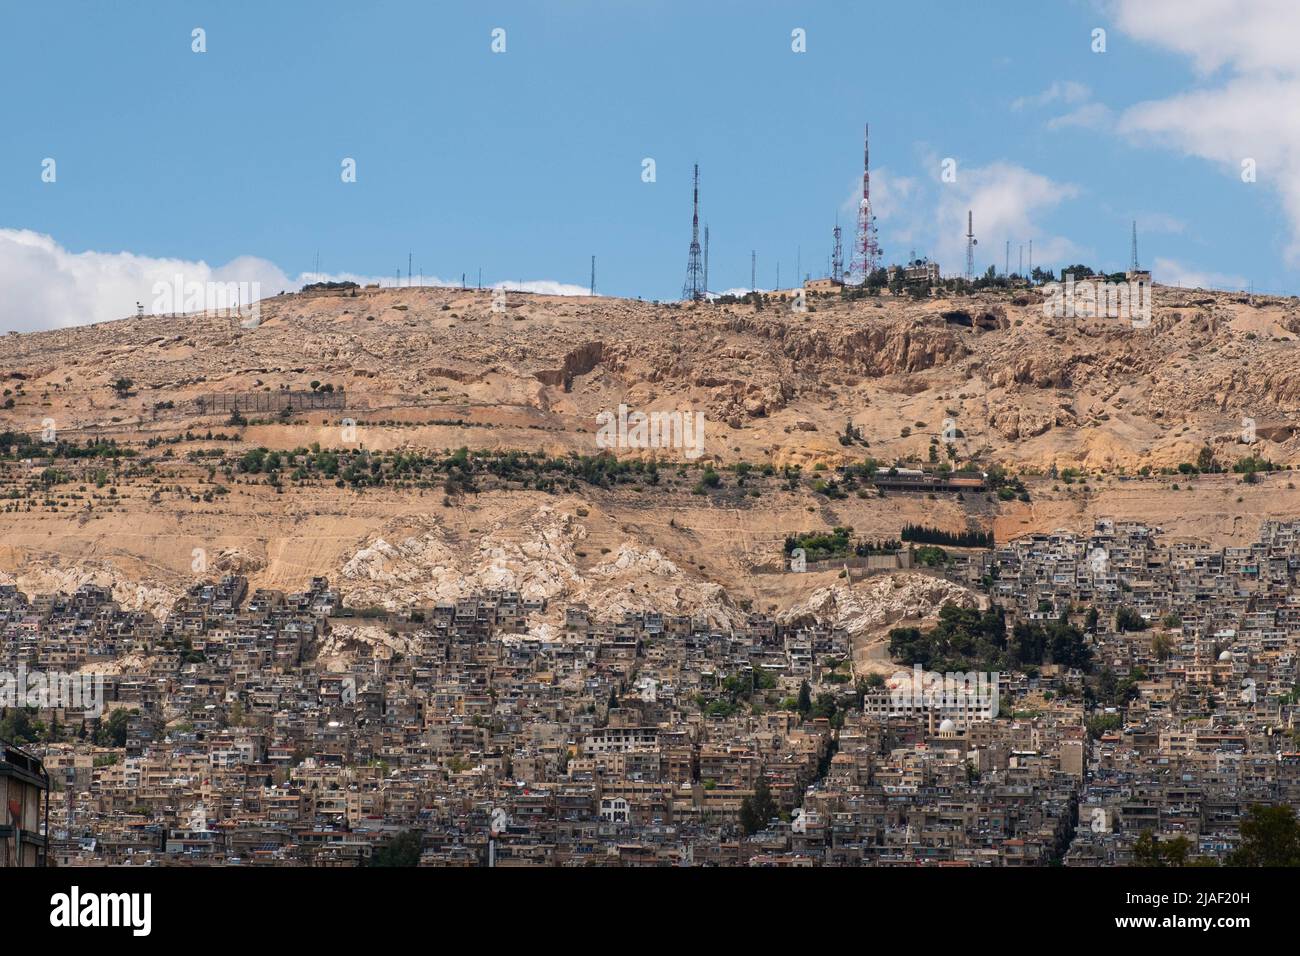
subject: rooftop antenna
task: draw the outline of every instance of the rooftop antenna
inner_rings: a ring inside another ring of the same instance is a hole
[[[1131,263],[1130,267],[1131,271],[1135,272],[1139,271],[1139,264],[1137,248],[1137,243],[1136,220],[1132,220],[1131,250]]]
[[[699,228],[698,219],[699,181],[698,164],[694,164],[692,238],[689,250],[687,272],[682,293],[682,300],[697,301],[703,297],[703,270],[701,260],[701,249],[699,241]]]

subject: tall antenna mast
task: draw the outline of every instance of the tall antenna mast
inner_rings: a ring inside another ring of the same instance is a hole
[[[864,158],[863,193],[859,208],[856,241],[850,272],[859,284],[864,284],[871,273],[878,269],[880,252],[870,198],[869,167],[869,124],[864,129]]]
[[[756,291],[756,250],[751,250],[751,291]]]
[[[699,189],[699,181],[698,164],[694,164],[692,236],[689,252],[687,272],[682,294],[682,300],[697,301],[703,298],[704,288],[703,270],[701,260],[701,249],[699,241],[698,209]]]
[[[1136,220],[1133,220],[1132,225],[1131,250],[1131,263],[1130,267],[1131,271],[1135,272],[1139,271],[1139,264],[1137,248],[1137,243]]]
[[[969,281],[973,280],[974,268],[974,248],[977,243],[973,231],[973,211],[968,210],[968,231],[966,235],[967,240],[966,259],[966,279]]]
[[[831,279],[837,283],[844,283],[844,268],[842,244],[842,231],[837,219],[836,224],[833,230],[833,251],[831,259]]]

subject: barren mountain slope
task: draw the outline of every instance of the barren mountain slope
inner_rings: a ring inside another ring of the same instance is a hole
[[[505,313],[492,311],[492,293],[441,289],[364,290],[355,296],[285,296],[265,301],[255,328],[218,316],[149,317],[0,339],[1,431],[75,442],[112,440],[134,457],[3,462],[0,565],[31,590],[66,589],[84,579],[110,584],[127,601],[156,608],[196,577],[238,569],[258,586],[299,587],[319,573],[338,583],[353,603],[395,606],[503,584],[563,601],[585,601],[612,615],[640,607],[701,611],[724,621],[739,609],[807,609],[816,589],[844,582],[833,571],[795,575],[782,571],[785,535],[849,524],[861,537],[894,538],[906,522],[993,529],[1000,540],[1023,531],[1086,526],[1099,515],[1148,519],[1177,534],[1243,541],[1265,517],[1297,513],[1300,501],[1286,473],[1246,486],[1232,473],[1187,479],[1132,476],[1211,456],[1226,467],[1250,453],[1291,465],[1299,458],[1300,377],[1295,372],[1300,303],[1157,287],[1154,321],[1143,330],[1117,319],[1049,320],[1033,291],[936,300],[817,298],[803,314],[782,305],[685,305],[507,294]],[[597,415],[619,407],[703,413],[706,426],[698,461],[678,449],[611,449],[617,456],[658,460],[658,484],[483,487],[468,493],[412,482],[359,489],[340,480],[275,480],[234,467],[250,448],[419,453],[526,451],[556,457],[599,454]],[[950,444],[958,465],[1003,466],[1023,479],[1030,501],[975,494],[825,494],[815,482],[867,457],[919,466]],[[703,465],[777,468],[744,481],[725,469],[718,489],[698,488]],[[321,407],[280,410],[285,393],[315,394]],[[210,396],[243,402],[242,418],[212,404]],[[1059,479],[1068,468],[1088,473],[1087,482]],[[779,469],[803,466],[792,486]],[[1256,441],[1242,443],[1246,419]]]

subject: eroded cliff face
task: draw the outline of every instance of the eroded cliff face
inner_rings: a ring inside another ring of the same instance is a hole
[[[583,569],[576,553],[588,531],[575,514],[544,506],[515,520],[497,522],[474,541],[458,541],[434,515],[405,520],[385,536],[368,540],[343,562],[337,573],[340,592],[349,606],[397,610],[467,597],[488,590],[517,590],[523,598],[544,598],[550,605],[536,623],[562,624],[565,604],[586,604],[597,621],[620,621],[625,612],[658,610],[667,613],[699,614],[722,627],[738,624],[744,617],[721,586],[687,571],[644,542],[626,539],[608,559]]]

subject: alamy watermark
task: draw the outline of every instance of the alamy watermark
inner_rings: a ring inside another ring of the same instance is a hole
[[[186,281],[184,275],[177,273],[171,282],[159,281],[153,284],[151,313],[158,315],[172,315],[195,312],[201,312],[237,317],[255,324],[260,321],[261,286],[259,281],[222,282],[210,281]]]
[[[104,709],[104,675],[100,673],[78,673],[29,671],[25,665],[19,665],[17,672],[0,671],[0,708],[33,708],[38,709],[57,708],[83,711],[87,717],[101,717]]]
[[[974,715],[989,719],[997,716],[999,705],[999,672],[957,672],[943,673],[926,671],[917,663],[911,672],[900,671],[893,674],[890,683],[890,705],[893,713],[910,713],[922,710],[935,710]]]
[[[1134,278],[1115,283],[1099,276],[1076,282],[1072,273],[1067,273],[1062,283],[1052,282],[1045,284],[1044,316],[1048,318],[1094,318],[1101,317],[1131,320],[1133,328],[1146,328],[1152,323],[1152,294],[1150,282]]]
[[[686,459],[694,460],[703,454],[705,423],[703,412],[676,411],[629,412],[628,405],[620,404],[616,412],[607,410],[599,413],[595,418],[599,427],[596,436],[597,447],[603,449],[679,449]]]

